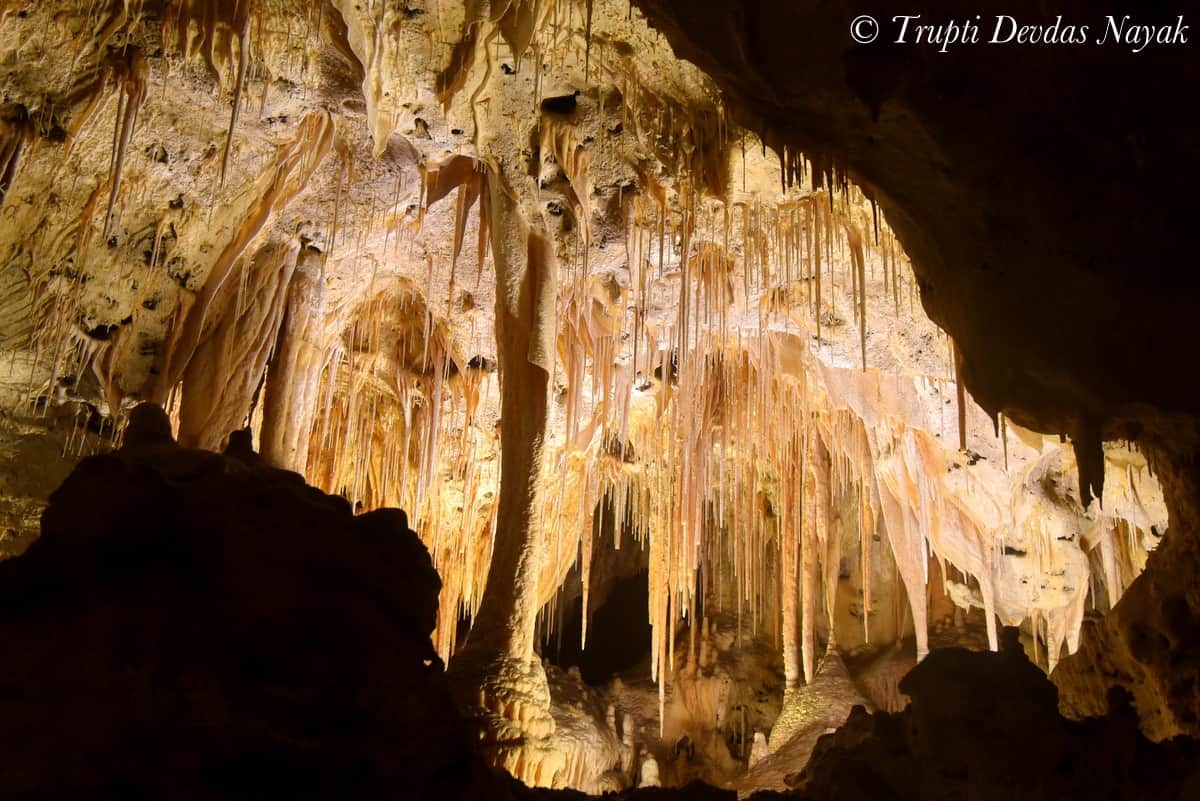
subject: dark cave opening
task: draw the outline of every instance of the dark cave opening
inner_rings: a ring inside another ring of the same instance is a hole
[[[584,681],[590,685],[598,685],[610,680],[613,676],[635,671],[649,675],[648,666],[651,642],[651,629],[646,613],[649,597],[648,587],[649,573],[644,567],[634,575],[619,577],[613,580],[605,601],[593,610],[590,616],[586,647],[581,647],[582,617],[582,597],[577,597],[565,612],[561,630],[543,640],[543,654],[560,667],[578,667]]]

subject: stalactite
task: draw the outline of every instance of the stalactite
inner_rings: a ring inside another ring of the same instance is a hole
[[[868,461],[870,452],[865,425],[860,422],[855,429],[855,451],[853,463],[858,484],[857,489],[859,512],[859,526],[861,557],[860,568],[862,583],[864,638],[865,643],[870,643],[870,619],[873,609],[872,581],[873,577],[873,546],[876,516],[872,504],[874,494],[873,483],[869,478],[870,465]]]
[[[586,15],[585,30],[585,83],[590,79],[591,50],[592,38],[593,4],[595,0],[585,0]]]
[[[138,48],[128,46],[126,56],[115,63],[115,69],[121,89],[118,99],[118,110],[115,128],[109,182],[111,188],[103,225],[103,238],[108,239],[112,223],[114,206],[120,189],[126,155],[139,112],[146,98],[148,69],[147,62]]]
[[[816,667],[815,654],[815,630],[818,601],[817,595],[821,573],[820,561],[825,557],[824,551],[828,538],[830,507],[830,461],[818,427],[812,425],[808,448],[807,483],[808,533],[801,539],[801,578],[802,624],[801,651],[805,682],[811,683]]]
[[[553,119],[542,119],[540,127],[540,152],[552,154],[569,181],[574,198],[579,210],[579,222],[583,235],[584,252],[586,257],[586,246],[590,243],[591,219],[591,202],[592,186],[589,174],[591,155],[590,150],[578,142],[575,127],[562,121]]]
[[[1000,425],[1000,434],[1003,452],[1004,463],[1005,471],[1007,472],[1009,468],[1008,453],[1008,447],[1007,426],[1005,416],[1002,414],[999,415]]]
[[[862,368],[865,372],[867,366],[866,349],[866,298],[865,275],[865,260],[863,250],[862,235],[856,225],[844,223],[843,228],[848,238],[852,260],[852,270],[856,292],[855,312],[859,323],[859,328]]]
[[[170,0],[163,16],[163,41],[174,41],[176,49],[188,60],[199,54],[212,78],[220,82],[224,76],[224,67],[233,60],[232,38],[244,30],[248,32],[248,26],[254,0]]]
[[[962,371],[961,356],[957,348],[952,345],[954,373],[958,422],[959,451],[966,453],[967,449],[967,413],[965,391],[965,387],[962,380]]]
[[[818,201],[812,204],[813,254],[813,267],[815,274],[815,291],[814,314],[818,349],[821,344],[821,322],[823,314],[822,300],[821,253],[822,204]]]
[[[214,298],[210,327],[198,344],[182,375],[182,401],[180,406],[178,440],[186,446],[218,450],[225,436],[242,427],[249,410],[251,399],[265,372],[269,354],[275,343],[287,305],[286,301],[296,255],[265,250],[242,260],[240,269],[242,285],[235,288],[227,283]]]
[[[884,439],[875,447],[881,451],[876,457],[876,482],[893,555],[907,593],[917,640],[917,655],[920,660],[928,652],[928,635],[925,624],[926,616],[927,556],[925,534],[929,527],[922,524],[937,519],[931,502],[936,498],[923,479],[924,473],[913,468],[918,450],[913,432],[893,429],[879,434]]]
[[[227,175],[235,131],[238,120],[250,58],[250,27],[252,8],[255,0],[235,0],[232,22],[232,30],[238,41],[238,49],[237,56],[238,62],[230,121],[222,155],[219,179],[223,187]]]

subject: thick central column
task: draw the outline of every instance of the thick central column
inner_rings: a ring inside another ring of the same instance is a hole
[[[552,338],[556,277],[553,250],[543,231],[530,227],[501,172],[490,176],[488,191],[492,217],[492,243],[497,279],[496,332],[501,384],[501,469],[495,542],[491,566],[468,646],[521,660],[531,660],[538,602],[538,582],[544,558],[539,489],[546,435],[549,381],[553,357]]]
[[[519,161],[513,158],[489,169],[485,213],[491,217],[491,239],[497,279],[496,332],[501,388],[501,471],[493,555],[483,595],[464,650],[453,658],[448,672],[457,703],[470,715],[479,732],[481,749],[487,759],[530,785],[550,786],[565,764],[565,755],[554,748],[555,723],[550,711],[550,693],[543,668],[534,650],[539,580],[545,553],[540,489],[548,415],[549,378],[552,366],[556,284],[555,254],[532,202],[521,203],[513,188],[523,177],[509,172]]]

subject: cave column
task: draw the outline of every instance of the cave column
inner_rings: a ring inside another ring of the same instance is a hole
[[[789,521],[780,527],[782,558],[782,595],[781,608],[783,655],[785,682],[786,689],[790,690],[800,685],[801,667],[798,638],[798,583],[799,579],[798,560],[799,537],[796,526]]]
[[[817,424],[810,427],[810,442],[808,448],[805,503],[808,522],[801,536],[801,604],[802,608],[801,655],[805,682],[810,683],[816,670],[815,643],[815,628],[821,572],[820,560],[825,557],[824,544],[828,542],[829,518],[831,513],[829,472],[831,465],[829,454]]]
[[[484,591],[465,648],[450,661],[449,676],[456,699],[478,728],[482,753],[490,762],[531,785],[548,786],[565,766],[565,757],[552,740],[555,729],[546,675],[534,650],[539,582],[545,555],[540,484],[545,447],[556,299],[556,266],[553,249],[532,203],[520,204],[502,168],[489,171],[487,195],[492,247],[496,273],[496,333],[501,386],[501,470],[493,554]]]
[[[798,537],[793,536],[793,544],[786,546],[782,566],[785,591],[782,607],[785,690],[781,711],[770,733],[767,750],[774,752],[791,739],[806,722],[806,685],[811,684],[817,669],[815,654],[815,627],[822,574],[822,560],[829,559],[823,544],[828,542],[829,518],[831,511],[829,474],[831,463],[829,452],[821,436],[819,424],[815,421],[808,426],[801,468],[803,476],[800,492],[802,511]]]
[[[501,383],[501,469],[494,550],[489,574],[471,635],[471,644],[519,660],[531,660],[538,603],[538,583],[544,558],[539,501],[548,414],[549,377],[552,368],[556,278],[553,250],[543,231],[531,229],[514,198],[506,190],[501,174],[493,174],[488,184],[492,218],[492,243],[497,277],[496,330]]]
[[[262,456],[273,466],[303,474],[306,468],[310,434],[318,405],[317,398],[325,352],[323,345],[323,327],[325,319],[323,256],[314,249],[306,248],[300,251],[287,298],[285,316],[266,379],[260,449]]]

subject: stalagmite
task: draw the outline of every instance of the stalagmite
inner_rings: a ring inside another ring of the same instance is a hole
[[[661,782],[658,764],[653,755],[647,755],[641,766],[640,775],[637,787],[657,787],[661,786]]]

